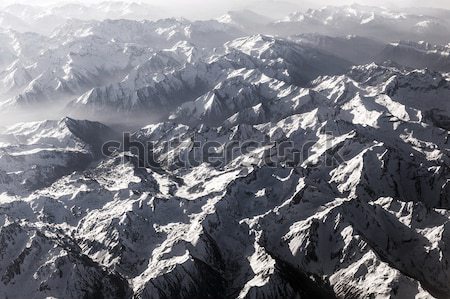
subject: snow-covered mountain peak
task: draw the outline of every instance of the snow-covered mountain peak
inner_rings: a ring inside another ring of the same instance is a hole
[[[275,32],[279,34],[289,35],[301,32],[306,33],[314,32],[334,36],[341,36],[351,34],[361,35],[383,41],[388,41],[393,42],[404,39],[419,41],[425,39],[434,43],[440,43],[447,42],[446,33],[449,29],[448,21],[440,15],[412,14],[396,10],[384,8],[360,5],[345,5],[341,6],[328,6],[318,9],[310,9],[305,12],[296,12],[281,20],[275,22],[273,26]]]
[[[59,4],[51,7],[9,6],[0,17],[0,23],[20,20],[35,33],[0,29],[0,248],[0,298],[221,298],[449,298],[450,174],[449,132],[450,128],[450,80],[448,12],[424,8],[396,10],[356,5],[332,6],[295,13],[284,20],[274,22],[248,10],[230,11],[214,21],[155,16],[164,13],[146,4],[122,1],[85,4]],[[261,1],[243,6],[256,10],[295,6],[281,1]]]
[[[112,136],[112,130],[102,124],[94,122],[76,120],[67,117],[60,120],[23,123],[16,124],[5,129],[3,134],[11,136],[16,140],[18,145],[29,145],[50,144],[53,146],[65,148],[76,147],[76,144],[80,142],[92,145],[97,139],[102,140]]]
[[[230,49],[237,49],[248,55],[260,57],[263,56],[266,51],[271,50],[272,46],[276,44],[277,40],[273,37],[260,34],[247,37],[241,38],[234,41],[226,44],[226,47]]]

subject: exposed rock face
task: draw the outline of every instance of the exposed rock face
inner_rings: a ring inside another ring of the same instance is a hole
[[[401,15],[382,9],[351,6],[309,11],[276,23],[250,12],[231,12],[215,21],[160,20],[156,21],[110,20],[85,21],[73,20],[46,37],[29,33],[7,32],[0,36],[6,46],[0,45],[0,64],[9,65],[0,74],[0,90],[11,97],[0,103],[3,114],[19,118],[18,110],[51,110],[58,106],[63,113],[107,122],[70,119],[7,123],[0,131],[0,298],[379,298],[450,298],[450,211],[450,77],[447,71],[448,47],[419,42],[386,43],[369,39],[383,26],[413,24],[414,33],[395,32],[403,37],[415,37],[444,25],[427,23],[426,16]],[[335,26],[337,32],[351,26],[367,36],[335,37],[297,32],[286,38],[257,34],[260,30],[293,30],[298,25],[312,25],[326,32]],[[125,19],[147,6],[103,3],[101,7],[113,14],[126,7]],[[123,137],[115,131],[125,128],[133,131]]]

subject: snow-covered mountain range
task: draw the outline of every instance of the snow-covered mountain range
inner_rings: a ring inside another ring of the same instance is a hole
[[[213,20],[162,19],[149,5],[120,2],[104,2],[90,7],[73,4],[48,8],[18,5],[6,7],[0,15],[0,298],[418,298],[450,298],[450,40],[447,10],[401,11],[354,5],[296,12],[278,21],[249,10],[231,11]],[[48,27],[38,25],[49,18],[55,20]]]

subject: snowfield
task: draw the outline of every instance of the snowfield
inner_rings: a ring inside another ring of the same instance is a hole
[[[428,15],[355,5],[325,8],[296,13],[277,21],[247,10],[230,12],[214,20],[193,21],[179,18],[159,19],[158,12],[148,5],[105,1],[90,8],[75,4],[45,8],[15,5],[6,7],[0,15],[0,298],[240,298],[450,298],[450,58],[449,21],[440,14]],[[50,27],[33,30],[49,18],[56,18]],[[131,134],[131,147],[123,140],[125,131]],[[105,142],[119,144],[106,153]]]

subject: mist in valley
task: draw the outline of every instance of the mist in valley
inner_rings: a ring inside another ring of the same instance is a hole
[[[415,1],[385,2],[362,1],[349,3],[328,1],[311,2],[287,1],[171,1],[113,2],[82,1],[76,2],[51,1],[37,5],[24,1],[3,3],[0,38],[3,42],[0,48],[0,125],[5,126],[20,121],[35,121],[47,119],[57,119],[67,116],[103,121],[111,125],[122,118],[124,124],[131,122],[138,126],[168,118],[171,109],[184,102],[192,101],[213,86],[206,80],[194,86],[183,86],[169,92],[164,84],[172,85],[177,76],[183,76],[182,65],[187,62],[195,68],[198,63],[217,58],[226,51],[226,43],[236,38],[257,34],[286,38],[313,47],[347,61],[347,66],[373,61],[381,62],[386,59],[415,68],[427,67],[440,71],[449,71],[448,62],[438,57],[440,53],[447,53],[449,11],[437,7],[447,7],[446,1],[428,2],[429,8],[414,9],[421,4]],[[428,51],[435,51],[422,60],[419,53],[411,53],[404,57],[390,48],[390,44],[404,41],[421,42],[420,47]],[[158,54],[176,53],[183,55],[185,62],[172,55],[171,60],[158,62]],[[158,98],[159,102],[166,98],[173,104],[153,106],[147,102],[146,97]],[[161,73],[155,63],[169,63],[166,73]],[[326,44],[319,36],[335,38]],[[189,19],[169,19],[157,21],[169,17],[185,17]],[[326,5],[340,5],[326,10]],[[362,6],[376,4],[384,7]],[[98,103],[91,104],[96,96]],[[346,41],[350,35],[356,37]],[[159,94],[158,90],[164,90],[164,94]]]

